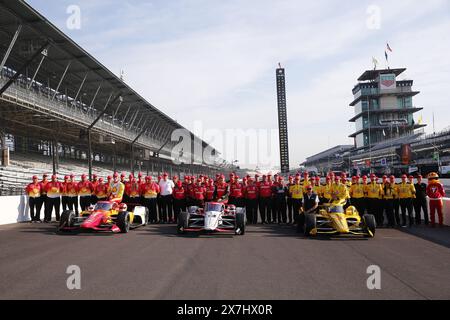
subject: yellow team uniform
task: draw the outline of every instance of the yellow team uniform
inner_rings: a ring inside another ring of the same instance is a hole
[[[382,199],[382,195],[383,193],[382,186],[379,184],[374,182],[367,185],[367,198],[372,199]]]
[[[331,188],[332,199],[341,202],[339,201],[347,200],[349,197],[349,195],[347,187],[343,184],[333,184]]]
[[[398,189],[398,193],[399,199],[402,199],[415,198],[415,194],[416,192],[414,185],[409,183],[402,183],[398,185],[397,184]]]
[[[323,196],[328,202],[332,199],[332,195],[333,185],[330,183],[329,183],[322,186],[322,192]]]
[[[303,186],[299,184],[299,185],[296,184],[289,187],[289,192],[292,196],[292,199],[303,199],[304,189],[303,191]]]
[[[357,183],[351,185],[349,191],[350,197],[356,199],[360,199],[365,197],[364,186],[363,184]]]

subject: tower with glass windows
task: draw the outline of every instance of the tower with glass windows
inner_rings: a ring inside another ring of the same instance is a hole
[[[406,68],[398,69],[369,70],[364,72],[358,79],[358,83],[353,90],[354,99],[350,106],[354,107],[355,115],[350,121],[355,123],[356,131],[349,137],[354,138],[356,148],[362,148],[372,146],[380,142],[413,134],[415,130],[427,126],[420,121],[415,121],[413,115],[424,108],[415,107],[413,103],[413,97],[421,92],[412,90],[413,80],[397,80],[398,76],[404,72]]]

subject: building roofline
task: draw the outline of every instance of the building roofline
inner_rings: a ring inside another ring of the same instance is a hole
[[[381,74],[390,74],[394,73],[397,76],[401,74],[408,69],[404,68],[397,68],[395,69],[390,69],[370,70],[366,70],[358,79],[358,81],[365,81],[374,80]]]

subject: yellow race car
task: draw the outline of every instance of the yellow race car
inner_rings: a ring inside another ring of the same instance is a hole
[[[305,214],[305,222],[304,231],[306,236],[315,236],[319,234],[330,235],[348,234],[351,235],[359,235],[370,238],[375,237],[376,225],[375,217],[370,214],[366,214],[361,217],[354,206],[350,206],[344,210],[345,202],[340,201],[332,203],[326,204],[319,208],[318,213]]]

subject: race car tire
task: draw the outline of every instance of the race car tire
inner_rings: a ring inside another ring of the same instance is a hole
[[[365,236],[367,237],[374,237],[376,229],[376,220],[374,216],[374,215],[369,214],[365,214],[363,217],[363,220],[366,231],[370,231],[372,234],[372,236],[369,233]]]
[[[242,212],[236,214],[236,235],[243,235],[245,234],[246,222],[246,214]]]
[[[178,219],[177,229],[177,233],[180,234],[184,234],[185,232],[184,230],[188,228],[189,224],[190,213],[188,212],[181,212]]]
[[[312,236],[311,233],[312,230],[316,228],[317,224],[317,219],[315,214],[305,214],[305,219],[304,232],[305,236]]]
[[[128,212],[120,212],[117,217],[116,223],[119,228],[121,233],[128,233],[130,229],[130,216]]]
[[[65,211],[63,211],[61,215],[59,226],[58,230],[65,231],[60,229],[62,228],[65,227],[72,227],[73,225],[73,220],[75,216],[75,214],[73,211],[69,210]]]

